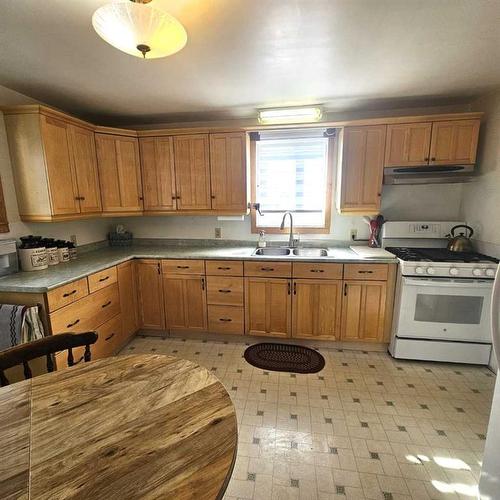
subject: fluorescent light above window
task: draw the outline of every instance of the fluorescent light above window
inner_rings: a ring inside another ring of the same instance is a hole
[[[259,122],[262,124],[274,124],[297,123],[318,122],[322,117],[322,111],[320,107],[294,107],[292,108],[280,108],[259,110],[258,115]]]

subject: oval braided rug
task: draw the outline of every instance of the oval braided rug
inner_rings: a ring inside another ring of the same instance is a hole
[[[261,343],[250,346],[244,351],[244,357],[247,362],[254,366],[265,370],[276,371],[300,373],[316,373],[323,369],[325,365],[325,361],[322,355],[318,352],[309,348],[297,345],[273,343]]]

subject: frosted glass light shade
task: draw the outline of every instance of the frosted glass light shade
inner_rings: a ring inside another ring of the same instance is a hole
[[[187,33],[181,23],[171,15],[158,9],[153,8],[149,4],[137,3],[127,0],[128,1],[107,4],[96,10],[92,18],[92,25],[100,37],[116,48],[126,53],[137,57],[156,58],[164,57],[174,54],[183,48],[187,41]]]

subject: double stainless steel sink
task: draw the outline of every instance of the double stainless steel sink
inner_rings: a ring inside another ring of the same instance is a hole
[[[328,250],[323,248],[307,248],[303,247],[299,248],[277,247],[265,247],[263,248],[259,248],[254,251],[252,255],[259,256],[285,256],[308,257],[312,258],[319,257],[324,257],[328,256]]]

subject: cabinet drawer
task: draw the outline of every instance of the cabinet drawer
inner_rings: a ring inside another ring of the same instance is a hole
[[[205,274],[204,260],[161,260],[161,266],[162,274],[190,274],[201,275]]]
[[[244,331],[244,312],[243,307],[213,305],[208,305],[208,328],[210,332],[236,334],[243,335]]]
[[[246,261],[244,264],[244,272],[245,276],[260,277],[291,277],[291,270],[292,266],[291,262],[282,262],[272,261],[254,262]]]
[[[293,277],[296,278],[321,279],[342,279],[343,271],[343,265],[334,263],[312,263],[298,262],[293,264]]]
[[[122,321],[120,313],[96,329],[98,335],[98,339],[95,345],[91,347],[92,359],[96,359],[111,356],[115,354],[121,346],[122,338]]]
[[[49,315],[52,333],[54,334],[68,332],[79,332],[92,331],[116,315],[120,312],[120,308],[118,288],[117,284],[113,284],[85,297],[82,299],[59,310]]]
[[[243,306],[243,291],[244,289],[243,278],[233,277],[229,277],[209,276],[207,279],[207,304],[222,305]]]
[[[387,280],[388,274],[388,264],[344,264],[344,279],[380,280],[378,281],[382,281]]]
[[[87,278],[83,278],[76,281],[47,292],[47,298],[48,307],[49,313],[74,302],[88,295],[89,291],[88,292]]]
[[[113,284],[117,282],[117,270],[115,266],[114,266],[90,275],[88,277],[89,290],[91,294],[92,293]]]
[[[206,275],[237,276],[243,276],[243,261],[206,261]]]

